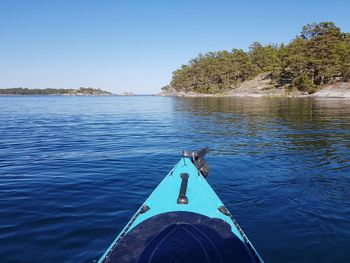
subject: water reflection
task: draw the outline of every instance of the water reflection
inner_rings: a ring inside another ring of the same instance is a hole
[[[259,98],[176,98],[173,104],[174,111],[181,112],[191,126],[189,130],[202,136],[216,136],[211,142],[215,144],[217,154],[228,154],[227,142],[231,144],[233,153],[237,152],[237,148],[242,152],[246,152],[247,140],[249,140],[249,147],[253,145],[258,149],[266,147],[277,147],[281,145],[288,150],[305,151],[312,153],[320,151],[325,157],[330,158],[335,154],[334,147],[348,149],[350,145],[350,102],[346,100],[323,99]],[[251,150],[248,154],[255,154]]]

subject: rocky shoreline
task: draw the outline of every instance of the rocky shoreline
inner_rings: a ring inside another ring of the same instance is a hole
[[[271,80],[266,73],[262,74],[251,80],[246,81],[242,83],[237,87],[224,93],[212,94],[204,94],[192,92],[178,92],[170,88],[161,92],[159,95],[162,96],[190,97],[292,97],[305,97],[340,98],[350,98],[350,82],[338,82],[333,84],[329,84],[324,86],[320,89],[314,93],[310,94],[309,93],[296,90],[292,90],[286,87],[275,87]]]

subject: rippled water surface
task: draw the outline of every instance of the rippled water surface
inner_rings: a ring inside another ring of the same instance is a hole
[[[91,262],[100,256],[133,214],[178,160],[182,149],[197,149],[207,145],[213,150],[208,159],[211,169],[209,182],[243,228],[266,262],[350,262],[350,101],[333,99],[279,99],[127,97],[0,97],[0,261],[27,262]]]

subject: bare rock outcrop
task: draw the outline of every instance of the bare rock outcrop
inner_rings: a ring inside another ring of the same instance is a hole
[[[263,73],[250,80],[248,80],[242,83],[235,88],[227,92],[227,96],[249,96],[253,97],[270,96],[281,96],[285,95],[286,91],[282,88],[276,88],[275,85],[271,79],[271,74],[269,73]]]
[[[313,97],[324,97],[343,98],[350,98],[350,82],[337,82],[339,83],[330,84],[323,88],[319,91],[311,95]]]

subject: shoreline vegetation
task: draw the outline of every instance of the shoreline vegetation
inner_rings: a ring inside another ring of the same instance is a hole
[[[52,88],[42,89],[33,89],[25,88],[19,87],[21,88],[12,88],[0,89],[0,96],[13,95],[43,95],[45,96],[50,95],[55,96],[59,95],[66,96],[107,96],[114,95],[110,92],[106,91],[89,87],[88,88],[82,87],[78,89],[56,89]]]
[[[212,52],[201,54],[173,72],[171,83],[162,88],[161,96],[246,96],[258,97],[265,96],[290,97],[345,97],[350,98],[350,33],[344,32],[332,22],[322,22],[304,25],[300,34],[287,44],[273,44],[263,45],[258,42],[252,43],[248,51],[237,49]]]

